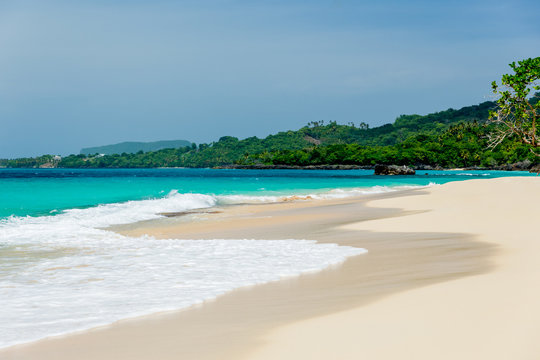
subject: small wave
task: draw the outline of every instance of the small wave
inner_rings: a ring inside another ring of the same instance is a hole
[[[263,195],[258,196],[254,195],[230,195],[216,196],[217,202],[218,205],[233,204],[248,204],[267,203],[284,202],[302,200],[311,200],[315,199],[319,200],[330,199],[338,199],[350,197],[354,197],[363,195],[378,194],[403,190],[418,189],[430,187],[438,185],[437,183],[431,182],[427,185],[411,185],[389,186],[379,186],[356,188],[340,188],[318,193],[302,193],[291,195],[275,195],[271,196]]]
[[[346,188],[334,189],[324,193],[312,195],[315,199],[338,199],[350,197],[355,197],[365,195],[378,194],[399,191],[405,190],[418,189],[430,187],[438,185],[438,184],[431,182],[427,185],[412,185],[390,186],[375,186],[367,188],[352,188],[348,189]]]
[[[427,185],[395,186],[377,186],[362,188],[340,188],[318,193],[302,193],[287,195],[214,195],[191,193],[180,193],[176,190],[172,190],[162,198],[129,201],[119,203],[105,204],[83,209],[76,208],[60,211],[52,210],[49,216],[34,217],[30,216],[11,216],[0,220],[0,226],[4,226],[3,230],[7,231],[6,224],[10,229],[19,226],[29,233],[35,233],[29,229],[33,228],[38,232],[47,228],[47,224],[57,224],[65,228],[81,227],[88,228],[104,228],[109,226],[133,223],[140,221],[156,219],[161,217],[165,213],[172,213],[213,207],[219,205],[271,203],[320,199],[336,199],[426,187],[438,185],[432,182]]]
[[[0,237],[5,255],[0,263],[0,347],[4,347],[112,323],[120,319],[158,312],[185,308],[215,297],[239,287],[259,284],[322,269],[330,265],[342,262],[349,256],[361,254],[366,250],[306,240],[219,240],[157,240],[148,236],[137,238],[127,237],[102,229],[108,226],[158,218],[158,213],[182,211],[199,208],[208,208],[224,201],[236,202],[255,201],[280,201],[278,197],[222,197],[199,194],[183,194],[173,191],[163,198],[101,205],[91,208],[66,210],[56,215],[33,217],[12,216],[0,221]]]
[[[132,223],[139,221],[148,220],[160,217],[159,213],[184,211],[194,209],[211,207],[217,205],[217,198],[211,195],[197,194],[180,194],[174,189],[166,197],[155,199],[130,201],[119,203],[105,204],[83,209],[67,209],[54,216],[26,217],[11,216],[5,219],[0,220],[0,224],[25,225],[30,225],[43,226],[49,223],[66,224],[74,224],[85,227],[105,227],[113,225]]]
[[[307,240],[252,240],[248,239],[228,240],[178,240],[174,239],[156,240],[150,237],[131,238],[105,231],[87,234],[77,234],[80,243],[76,247],[63,230],[59,230],[54,240],[56,248],[39,255],[48,245],[44,244],[18,250],[27,260],[22,264],[19,258],[5,258],[0,269],[3,275],[0,281],[0,335],[0,348],[104,325],[126,318],[185,308],[214,298],[236,288],[264,283],[308,272],[318,271],[328,266],[340,263],[350,256],[362,254],[366,250],[332,244],[321,244]],[[1,268],[11,265],[11,272]]]
[[[458,173],[454,175],[461,176],[489,176],[493,174],[488,173]]]
[[[260,203],[322,199],[333,199],[414,188],[420,186],[376,186],[368,188],[336,189],[321,193],[265,196],[243,195],[213,195],[182,193],[174,190],[162,198],[99,205],[91,208],[66,210],[46,216],[34,217],[13,216],[0,220],[0,235],[2,246],[13,249],[0,265],[0,316],[3,320],[0,325],[0,347],[107,324],[123,318],[186,307],[213,298],[238,287],[262,283],[321,269],[329,265],[342,262],[346,257],[363,253],[363,249],[318,243],[306,240],[156,240],[150,237],[133,238],[120,235],[103,229],[109,226],[159,218],[161,213],[176,212],[227,204]]]
[[[278,202],[282,200],[285,196],[255,195],[220,195],[216,197],[219,205],[244,204],[270,203],[274,202]]]

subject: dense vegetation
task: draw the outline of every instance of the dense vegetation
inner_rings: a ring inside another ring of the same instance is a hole
[[[61,157],[50,155],[44,155],[39,157],[31,158],[4,159],[0,159],[0,167],[25,168],[50,167],[57,167]]]
[[[136,167],[210,167],[234,164],[245,165],[294,165],[298,166],[332,164],[373,165],[378,163],[389,164],[423,165],[447,167],[465,167],[476,166],[489,167],[521,161],[535,161],[534,156],[516,139],[508,138],[493,151],[487,149],[487,135],[493,126],[488,124],[489,111],[495,107],[494,102],[485,102],[479,105],[466,107],[458,110],[451,109],[423,116],[417,115],[400,115],[394,123],[372,128],[362,122],[358,127],[351,123],[343,125],[332,122],[312,122],[299,130],[283,132],[261,139],[253,137],[242,140],[229,136],[222,137],[217,142],[149,152],[126,153],[113,155],[69,155],[52,166],[80,168]],[[35,167],[44,164],[52,165],[50,159],[42,158],[31,159],[0,160],[0,166],[21,167]]]
[[[440,167],[448,168],[457,167],[493,167],[504,164],[524,161],[532,164],[535,159],[526,146],[515,141],[507,140],[495,151],[486,149],[487,142],[486,135],[490,130],[488,125],[476,123],[463,123],[452,126],[441,134],[420,134],[411,136],[404,141],[393,145],[381,146],[369,146],[357,144],[336,144],[309,148],[298,150],[281,150],[249,155],[238,161],[239,164],[299,165],[298,166],[331,164],[371,165],[380,164],[389,164]]]

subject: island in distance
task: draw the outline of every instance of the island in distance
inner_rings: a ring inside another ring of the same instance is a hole
[[[143,142],[124,142],[116,144],[93,147],[83,148],[81,149],[80,154],[88,155],[99,154],[109,155],[127,153],[136,153],[140,151],[146,152],[151,151],[156,151],[169,148],[175,148],[191,146],[191,142],[186,140],[164,140],[166,141]]]

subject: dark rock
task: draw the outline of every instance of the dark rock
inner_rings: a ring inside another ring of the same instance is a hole
[[[540,174],[540,164],[535,164],[537,165],[532,166],[529,171],[531,173],[533,173]]]
[[[526,171],[531,169],[533,165],[531,161],[527,159],[523,161],[510,164],[504,164],[497,166],[493,167],[494,170],[515,171]]]
[[[527,170],[531,168],[532,164],[532,163],[530,160],[526,159],[526,160],[512,164],[512,170],[517,171],[515,170],[522,171]]]
[[[415,170],[407,166],[387,165],[376,165],[375,168],[375,175],[415,175]]]

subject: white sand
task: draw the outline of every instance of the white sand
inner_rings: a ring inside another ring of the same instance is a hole
[[[476,359],[540,359],[540,246],[539,223],[540,177],[455,182],[426,190],[377,195],[366,209],[365,198],[232,207],[198,222],[177,221],[173,219],[131,226],[121,231],[130,235],[150,234],[157,237],[206,239],[217,238],[305,238],[367,248],[368,254],[350,258],[342,265],[321,272],[232,292],[202,306],[187,310],[122,321],[106,327],[0,350],[0,359],[16,360],[134,360],[295,359]]]
[[[277,328],[265,337],[266,343],[247,355],[246,359],[499,359],[540,359],[540,178],[503,178],[491,180],[478,180],[451,183],[429,189],[424,195],[378,200],[368,204],[374,207],[389,207],[423,211],[412,215],[362,222],[345,226],[349,229],[389,232],[445,232],[474,234],[477,240],[498,245],[498,250],[493,258],[495,268],[488,273],[461,278],[395,294],[367,305],[350,310],[294,323]]]

